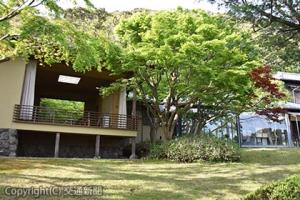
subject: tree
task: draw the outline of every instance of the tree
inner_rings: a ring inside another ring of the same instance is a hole
[[[49,12],[54,14],[58,16],[62,13],[63,9],[57,4],[57,0],[13,0],[7,1],[1,0],[0,3],[0,26],[1,34],[0,41],[2,40],[6,40],[10,38],[15,36],[15,35],[8,32],[8,31],[15,23],[14,19],[18,16],[23,14],[24,13],[28,13],[37,14],[38,12],[37,7],[44,6]],[[90,7],[94,6],[90,3],[90,1],[88,0],[84,0],[84,2]]]
[[[273,0],[255,1],[239,0],[235,1],[227,0],[211,0],[211,2],[216,2],[223,6],[227,6],[229,14],[246,21],[252,23],[254,31],[257,33],[259,43],[261,43],[261,49],[266,58],[266,63],[272,65],[276,70],[298,71],[300,63],[300,10],[300,0]]]
[[[71,8],[63,11],[63,18],[73,24],[81,30],[84,31],[88,32],[95,36],[99,35],[101,32],[105,32],[109,30],[106,29],[109,29],[106,24],[107,21],[111,14],[105,11],[105,9],[100,9],[94,8],[96,9],[91,9],[79,7],[75,8]]]
[[[195,105],[199,105],[201,109],[208,107],[216,111],[214,117],[220,114],[222,115],[229,111],[239,112],[248,108],[250,104],[260,99],[264,92],[254,98],[256,91],[250,75],[250,71],[260,65],[258,54],[247,32],[242,32],[235,27],[233,22],[221,16],[214,16],[198,10],[191,11],[180,9],[174,11],[146,12],[138,13],[120,23],[116,30],[118,37],[123,49],[122,63],[119,67],[114,69],[116,73],[131,72],[134,77],[114,84],[108,89],[103,89],[104,93],[126,84],[135,89],[151,114],[155,127],[163,126],[165,139],[172,139],[173,131],[179,117],[189,112]]]
[[[0,23],[0,34],[3,35],[0,45],[0,59],[3,60],[17,57],[21,57],[26,59],[33,58],[37,59],[42,63],[50,64],[63,62],[71,66],[78,71],[85,71],[94,68],[99,70],[103,67],[109,68],[114,65],[115,59],[112,59],[116,49],[112,43],[104,36],[100,34],[96,35],[77,28],[76,24],[62,18],[64,11],[58,6],[54,0],[41,1],[0,1],[1,9],[0,13],[3,19]],[[41,16],[36,6],[38,5],[44,5],[50,13],[46,16]],[[88,9],[93,9],[88,0],[84,1],[89,5]]]
[[[51,10],[58,12],[60,9],[59,5],[58,7],[55,1],[51,0],[47,1],[43,0],[15,0],[7,1],[1,0],[0,3],[0,13],[1,17],[0,18],[0,22],[3,22],[8,21],[20,14],[24,11],[35,8],[41,5],[45,5],[45,7]]]
[[[55,116],[56,119],[68,119],[69,116],[70,118],[70,114],[72,115],[72,119],[74,119],[79,120],[83,118],[84,112],[84,102],[75,101],[65,100],[56,99],[42,98],[40,102],[41,110],[43,110],[43,112],[41,112],[42,117],[46,119],[50,119],[51,117]]]

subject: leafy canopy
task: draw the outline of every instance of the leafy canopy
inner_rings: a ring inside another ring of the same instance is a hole
[[[253,98],[249,98],[254,92],[254,88],[248,73],[254,68],[260,65],[257,52],[249,34],[235,28],[234,23],[222,16],[214,16],[198,10],[187,10],[179,9],[175,11],[144,12],[138,13],[120,23],[116,29],[119,41],[123,48],[122,65],[114,70],[120,73],[131,71],[135,77],[121,83],[126,82],[138,91],[139,96],[146,102],[152,102],[146,104],[154,117],[158,118],[160,123],[166,127],[166,137],[171,138],[172,128],[178,116],[189,111],[194,105],[199,104],[213,107],[214,109],[239,111],[245,108]],[[164,101],[164,109],[159,105]]]
[[[21,57],[29,59],[33,57],[42,63],[51,64],[64,62],[73,66],[76,71],[85,71],[96,67],[99,71],[103,66],[110,68],[115,64],[114,54],[118,53],[117,49],[104,35],[98,34],[93,34],[77,28],[76,24],[69,21],[61,17],[64,13],[63,9],[58,6],[55,0],[45,1],[39,1],[35,0],[29,1],[24,1],[17,0],[13,1],[0,1],[0,13],[1,17],[0,24],[0,59],[3,60],[8,58]],[[49,12],[48,16],[43,16],[37,8],[38,4],[46,7]],[[90,6],[86,9],[92,10],[93,8],[89,1],[84,1]]]
[[[277,70],[298,72],[300,63],[300,10],[300,0],[251,0],[253,1],[247,0],[209,0],[212,2],[216,2],[228,8],[227,10],[229,14],[237,18],[252,24],[257,36],[257,41],[260,45],[262,54],[264,55],[266,64],[270,65]]]

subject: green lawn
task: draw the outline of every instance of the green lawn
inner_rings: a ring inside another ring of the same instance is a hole
[[[82,159],[44,159],[22,158],[0,158],[0,199],[5,199],[4,190],[5,186],[20,187],[26,187],[76,185],[100,185],[104,186],[104,196],[100,199],[161,199],[159,200],[169,199],[239,199],[247,193],[254,190],[265,183],[275,180],[283,178],[289,175],[300,173],[300,149],[242,149],[242,161],[239,163],[203,163],[183,164],[161,161],[153,161],[104,160]],[[80,199],[87,199],[85,196]]]

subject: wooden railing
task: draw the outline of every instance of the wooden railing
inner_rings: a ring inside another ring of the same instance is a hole
[[[14,122],[34,123],[39,124],[66,125],[71,126],[90,127],[99,128],[122,129],[127,130],[137,130],[137,126],[138,118],[132,116],[107,113],[92,112],[86,111],[81,111],[61,109],[38,106],[19,105],[15,105],[13,119]]]

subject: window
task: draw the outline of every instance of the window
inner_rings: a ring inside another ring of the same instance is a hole
[[[246,112],[248,113],[242,113],[240,116],[241,145],[246,146],[269,146],[267,145],[274,146],[281,145],[285,146],[288,145],[287,128],[285,122],[285,120],[283,116],[280,117],[278,122],[270,120],[263,116],[258,115],[254,113]]]

